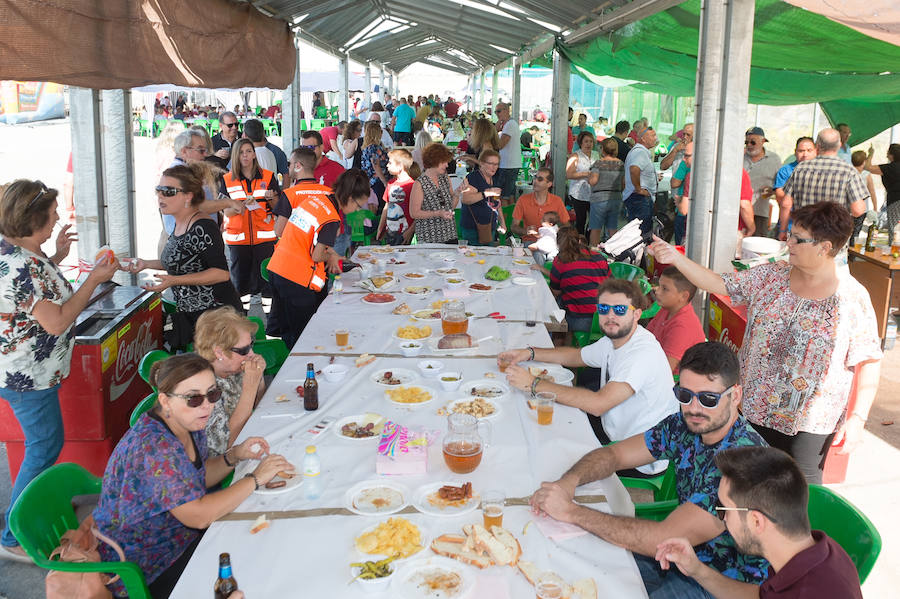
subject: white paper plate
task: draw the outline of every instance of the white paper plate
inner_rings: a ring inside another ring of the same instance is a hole
[[[419,285],[409,285],[411,286],[406,286],[402,289],[402,293],[409,296],[416,297],[425,297],[429,295],[435,291],[433,287],[429,286]],[[406,290],[417,287],[424,289],[424,291],[418,292],[412,292]]]
[[[448,252],[437,252],[429,254],[429,258],[436,261],[441,261],[448,257],[451,257],[451,254]]]
[[[399,386],[408,384],[418,379],[418,375],[414,372],[410,370],[402,368],[391,368],[387,369],[381,369],[372,374],[370,378],[376,385],[388,388],[395,388]],[[379,380],[385,372],[391,372],[393,377],[399,380],[400,382],[396,384],[389,384],[379,381]]]
[[[335,435],[341,439],[352,442],[368,442],[380,439],[380,434],[376,434],[370,437],[349,437],[342,434],[341,430],[344,425],[354,422],[358,424],[364,419],[365,414],[356,414],[339,419],[332,427]]]
[[[408,487],[399,483],[383,480],[371,480],[358,483],[346,491],[344,499],[344,507],[355,514],[366,516],[382,516],[396,513],[404,509],[410,503],[411,493]],[[395,491],[401,494],[403,500],[400,504],[381,510],[374,508],[356,507],[353,503],[359,494],[367,490],[380,487],[384,487]]]
[[[285,486],[273,489],[268,489],[263,485],[258,489],[253,492],[260,495],[276,495],[293,491],[302,486],[303,480],[303,476],[298,466],[294,465],[298,474],[291,479],[287,479]],[[240,463],[239,467],[235,471],[233,480],[237,481],[244,477],[247,473],[252,473],[259,464],[259,460],[248,460]],[[284,480],[277,476],[271,480],[273,481]]]
[[[474,585],[474,575],[461,562],[440,556],[416,559],[408,562],[394,574],[390,590],[397,599],[465,599],[470,596]],[[460,577],[461,582],[458,588],[452,593],[438,590],[430,590],[423,584],[424,578],[431,573],[454,573]]]
[[[428,308],[414,311],[411,315],[415,320],[425,322],[439,322],[441,319],[440,313],[440,309],[432,309]],[[427,313],[436,314],[436,316],[422,317],[418,316],[417,313]]]
[[[557,365],[539,364],[534,364],[536,365],[526,367],[526,369],[537,368],[542,370],[545,369],[548,371],[548,375],[553,377],[553,383],[564,385],[570,383],[574,380],[574,373],[567,369]]]
[[[485,398],[480,398],[494,407],[494,412],[491,414],[482,418],[486,419],[491,419],[497,417],[501,411],[499,402]],[[446,409],[448,413],[453,413],[453,407],[457,404],[474,401],[477,398],[471,397],[466,397],[453,400],[447,404]]]
[[[420,487],[414,492],[412,502],[413,507],[422,513],[434,516],[445,517],[453,517],[470,513],[477,509],[480,503],[480,496],[475,490],[472,497],[466,503],[458,507],[454,506],[441,508],[432,504],[427,500],[427,496],[435,492],[445,485],[460,486],[467,481],[461,480],[454,481],[443,481],[426,484]]]
[[[529,277],[512,277],[512,283],[517,285],[524,286],[531,286],[536,284],[536,279]]]
[[[405,558],[397,558],[390,563],[397,565],[419,559],[424,555],[430,554],[430,539],[428,533],[428,529],[405,515],[394,516],[395,517],[400,517],[412,523],[419,529],[420,535],[420,543],[423,549]],[[387,520],[386,518],[361,530],[355,535],[351,541],[351,554],[355,556],[352,562],[371,560],[376,561],[389,556],[376,553],[365,553],[356,548],[355,542],[358,537],[366,533],[374,530],[378,525]]]
[[[388,307],[393,306],[398,303],[398,299],[394,293],[389,293],[389,295],[394,296],[394,300],[387,302],[370,302],[365,299],[366,295],[362,295],[361,302],[371,306],[383,306]],[[388,294],[387,292],[370,292],[373,293],[383,293]]]
[[[444,335],[434,335],[430,341],[430,345],[433,352],[450,355],[459,354],[464,354],[464,353],[479,349],[479,345],[475,342],[478,340],[473,338],[473,346],[466,348],[444,349],[443,348],[439,349],[438,346],[440,340]]]
[[[402,277],[411,280],[416,281],[420,281],[428,276],[426,273],[419,271],[409,271],[402,274]],[[410,275],[423,275],[419,277],[412,276]]]
[[[435,269],[436,273],[442,276],[453,275],[461,275],[463,274],[461,270],[455,267],[447,266],[448,267],[443,267]]]
[[[396,334],[400,327],[399,327],[392,332],[392,338],[399,341],[403,342],[410,341],[416,341],[422,343],[440,331],[440,328],[430,324],[426,325],[413,325],[405,324],[402,326],[416,326],[420,329],[426,326],[430,326],[431,330],[431,334],[427,337],[422,337],[413,339],[400,337]]]
[[[493,285],[490,285],[491,288],[486,290],[473,288],[473,284],[466,287],[470,292],[483,294],[487,293],[491,293],[497,288]],[[480,284],[489,285],[486,283],[477,283]]]
[[[404,385],[390,389],[386,389],[384,396],[387,401],[395,405],[414,408],[428,404],[434,401],[437,396],[437,391],[427,386],[418,384],[411,385]],[[393,400],[389,394],[390,391],[402,388],[407,388],[409,387],[416,387],[427,391],[431,396],[429,400],[417,403],[404,403]]]
[[[463,383],[459,390],[463,395],[471,397],[482,397],[487,399],[498,400],[506,396],[510,393],[509,387],[505,384],[495,380],[483,379]],[[489,388],[497,390],[497,393],[487,394],[481,394],[473,393],[473,390],[482,390]]]

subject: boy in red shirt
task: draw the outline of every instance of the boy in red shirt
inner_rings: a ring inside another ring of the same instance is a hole
[[[661,273],[655,295],[661,309],[657,315],[645,326],[656,338],[664,350],[673,374],[678,372],[681,359],[685,351],[695,344],[704,342],[706,338],[701,324],[691,304],[697,288],[689,281],[673,266],[669,266]]]

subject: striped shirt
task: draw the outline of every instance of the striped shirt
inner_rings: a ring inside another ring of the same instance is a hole
[[[843,205],[849,210],[853,203],[866,200],[869,196],[865,183],[854,167],[836,156],[821,156],[798,164],[784,186],[784,194],[792,197],[794,207],[796,208],[824,201],[830,201]]]
[[[598,298],[598,285],[609,276],[609,270],[607,262],[601,255],[586,250],[581,259],[571,262],[563,262],[558,256],[553,262],[550,277],[550,285],[551,289],[562,291],[562,304],[565,309],[576,314],[590,314],[595,311]]]

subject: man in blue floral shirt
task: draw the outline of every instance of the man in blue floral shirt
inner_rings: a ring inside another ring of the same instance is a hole
[[[765,579],[768,566],[764,559],[739,554],[732,538],[716,514],[717,491],[721,475],[715,463],[715,455],[726,448],[740,446],[765,445],[764,441],[738,413],[742,392],[738,359],[727,346],[717,342],[705,342],[690,347],[682,357],[680,380],[674,390],[682,411],[667,417],[646,432],[588,453],[555,482],[544,482],[532,497],[532,507],[558,520],[573,523],[609,542],[633,551],[650,599],[688,599],[713,597],[694,580],[674,570],[663,575],[654,558],[658,544],[671,537],[686,537],[695,549],[700,561],[737,580],[759,584]],[[661,522],[611,515],[574,503],[575,489],[580,485],[611,476],[618,470],[640,466],[660,459],[668,459],[675,468],[679,506]]]

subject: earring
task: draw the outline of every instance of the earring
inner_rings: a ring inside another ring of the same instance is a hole
[[[172,417],[171,416],[171,411],[170,409],[166,409],[165,413],[165,417],[168,418]]]

